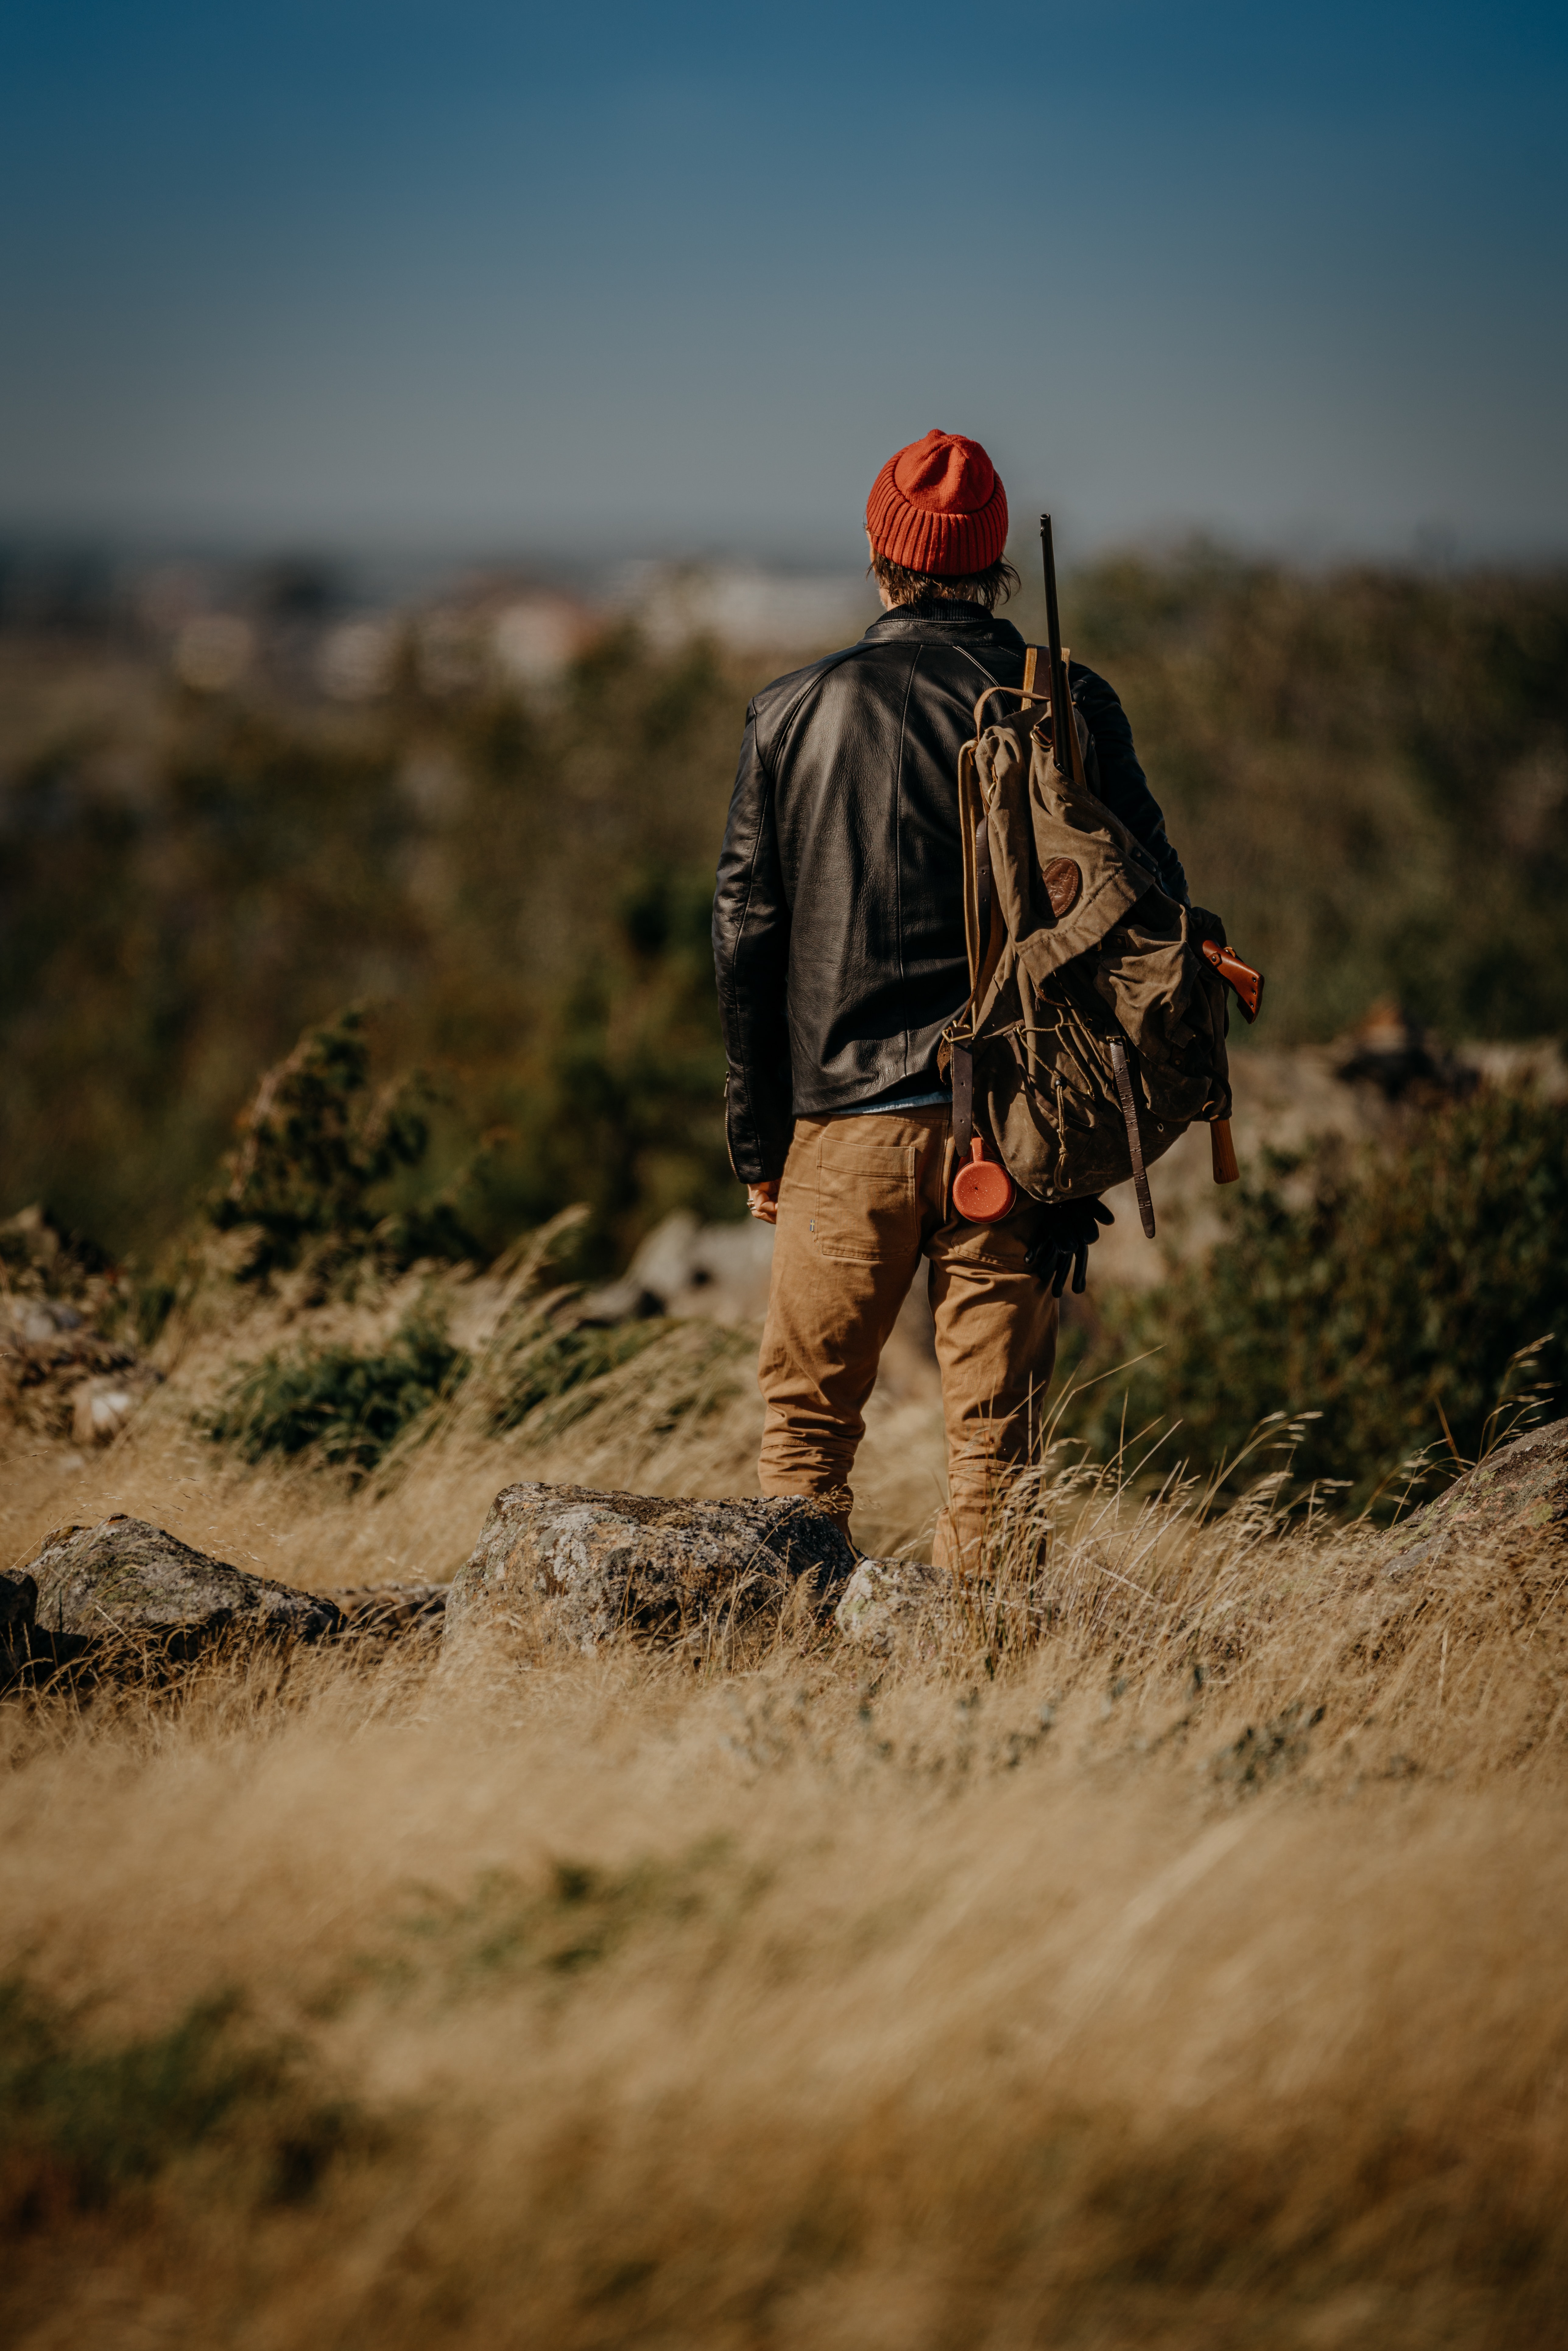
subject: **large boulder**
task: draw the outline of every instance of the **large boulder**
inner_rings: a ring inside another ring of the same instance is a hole
[[[311,1641],[341,1629],[345,1615],[331,1601],[247,1572],[193,1550],[151,1523],[118,1514],[92,1527],[68,1526],[51,1534],[20,1573],[36,1586],[34,1652],[63,1664],[129,1646],[177,1662],[188,1658],[224,1635]]]
[[[1398,1549],[1385,1564],[1385,1573],[1403,1578],[1466,1546],[1556,1536],[1568,1542],[1568,1421],[1567,1417],[1531,1432],[1502,1447],[1411,1515],[1399,1531]]]
[[[444,1637],[448,1645],[469,1644],[478,1635],[526,1630],[551,1646],[590,1652],[623,1632],[704,1647],[728,1632],[779,1615],[792,1600],[804,1600],[816,1613],[831,1609],[853,1571],[856,1554],[836,1525],[800,1498],[726,1500],[674,1499],[528,1482],[505,1489],[493,1505],[476,1550],[448,1589]]]

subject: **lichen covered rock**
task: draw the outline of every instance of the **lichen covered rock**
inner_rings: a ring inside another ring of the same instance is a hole
[[[726,1500],[673,1499],[531,1482],[504,1489],[492,1508],[476,1550],[449,1588],[444,1638],[450,1646],[510,1628],[530,1631],[553,1646],[588,1652],[623,1633],[700,1646],[725,1633],[777,1614],[793,1599],[831,1609],[853,1571],[854,1552],[837,1526],[800,1498]]]
[[[861,1560],[855,1569],[835,1609],[835,1622],[843,1637],[877,1654],[887,1655],[932,1623],[952,1597],[953,1579],[947,1572],[915,1559]]]
[[[36,1626],[57,1662],[69,1662],[99,1648],[131,1644],[153,1645],[169,1659],[186,1658],[222,1635],[235,1634],[274,1640],[313,1640],[340,1629],[344,1615],[333,1602],[240,1569],[195,1551],[148,1522],[119,1514],[91,1527],[70,1526],[50,1534],[23,1572],[37,1586]]]
[[[1416,1511],[1401,1527],[1399,1547],[1383,1569],[1387,1575],[1405,1577],[1466,1545],[1537,1539],[1555,1533],[1568,1544],[1568,1418],[1526,1434],[1490,1456]]]

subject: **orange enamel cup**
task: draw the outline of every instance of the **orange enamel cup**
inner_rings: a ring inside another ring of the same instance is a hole
[[[977,1136],[971,1144],[971,1158],[957,1170],[953,1187],[953,1204],[958,1214],[967,1221],[990,1225],[1009,1216],[1014,1206],[1017,1193],[1011,1177],[1000,1164],[985,1159],[983,1141]]]

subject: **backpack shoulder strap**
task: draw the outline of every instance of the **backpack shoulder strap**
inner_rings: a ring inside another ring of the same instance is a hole
[[[1045,648],[1030,644],[1025,647],[1025,661],[1022,690],[1026,695],[1034,696],[1038,693],[1043,698],[1048,697],[1049,663]],[[1064,674],[1069,670],[1071,663],[1071,648],[1063,646],[1062,660]],[[1040,677],[1040,664],[1043,658],[1046,662],[1046,674]]]

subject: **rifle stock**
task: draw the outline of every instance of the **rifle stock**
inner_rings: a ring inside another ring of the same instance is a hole
[[[1234,992],[1244,1017],[1249,1024],[1257,1019],[1260,1011],[1264,984],[1262,974],[1241,960],[1231,949],[1210,939],[1201,941],[1201,953]]]
[[[1222,1118],[1210,1121],[1212,1172],[1215,1184],[1221,1185],[1239,1181],[1239,1168],[1231,1137],[1229,1119]]]
[[[1234,954],[1232,950],[1209,938],[1200,942],[1202,955],[1236,994],[1242,1015],[1249,1024],[1258,1018],[1264,984],[1263,976]],[[1210,1122],[1213,1179],[1218,1186],[1239,1180],[1239,1170],[1231,1137],[1228,1118]]]

